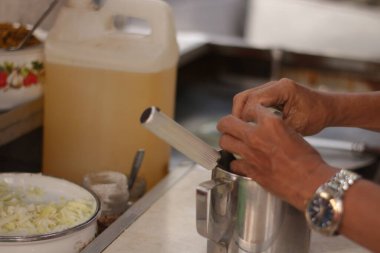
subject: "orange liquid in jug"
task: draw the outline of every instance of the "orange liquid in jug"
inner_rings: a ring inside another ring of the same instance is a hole
[[[136,151],[140,148],[145,149],[145,157],[139,175],[146,179],[149,189],[167,174],[167,169],[170,156],[170,146],[155,136],[142,126],[139,121],[141,113],[148,107],[154,105],[170,116],[173,116],[174,106],[176,73],[174,68],[155,73],[131,73],[120,71],[77,67],[47,63],[46,68],[47,72],[44,92],[45,96],[44,115],[44,138],[43,173],[64,178],[82,185],[83,176],[89,172],[105,170],[112,170],[129,173]]]

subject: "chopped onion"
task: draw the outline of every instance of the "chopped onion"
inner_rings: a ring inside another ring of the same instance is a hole
[[[64,230],[82,223],[88,220],[94,212],[95,208],[95,202],[85,199],[67,199],[58,197],[59,201],[47,201],[43,199],[45,193],[40,187],[31,187],[27,189],[11,187],[5,182],[0,182],[0,235],[3,236],[18,235],[16,236],[45,234]]]

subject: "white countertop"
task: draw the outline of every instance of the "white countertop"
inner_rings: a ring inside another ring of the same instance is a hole
[[[179,168],[186,174],[182,177],[168,190],[143,214],[132,224],[114,241],[102,252],[107,253],[119,253],[123,252],[134,253],[185,253],[206,252],[206,239],[198,234],[196,230],[195,217],[195,191],[198,184],[211,178],[211,172],[197,166],[193,168]],[[342,236],[331,238],[324,237],[317,234],[312,234],[310,253],[315,253],[344,253],[364,253],[369,252]],[[179,173],[179,171],[175,171],[174,173]]]

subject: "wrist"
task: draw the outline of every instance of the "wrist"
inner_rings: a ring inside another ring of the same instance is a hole
[[[327,164],[323,162],[320,164],[309,175],[304,182],[302,202],[297,207],[299,210],[304,211],[306,207],[308,202],[312,197],[320,186],[331,178],[338,172],[339,172],[339,169],[332,167]]]
[[[320,107],[323,108],[324,114],[324,119],[323,117],[324,123],[324,127],[335,126],[339,125],[340,117],[342,115],[342,111],[344,111],[344,103],[345,99],[341,99],[339,95],[335,93],[319,92],[320,94],[321,100]]]
[[[325,235],[337,235],[343,218],[344,206],[343,201],[345,193],[356,181],[360,176],[352,172],[342,169],[331,178],[321,185],[318,188],[315,193],[309,201],[305,210],[305,216],[309,225],[312,229]]]

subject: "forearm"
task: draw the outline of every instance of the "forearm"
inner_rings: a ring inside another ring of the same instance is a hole
[[[340,233],[354,241],[368,248],[374,252],[380,252],[380,239],[379,235],[380,221],[380,186],[363,179],[356,182],[346,193],[344,199],[344,213],[340,231]]]
[[[342,222],[339,229],[339,233],[374,252],[380,252],[379,230],[380,226],[380,186],[364,179],[359,179],[345,192],[343,200],[343,215]],[[320,186],[325,183],[335,175],[340,170],[327,164],[323,163],[316,170],[303,180],[301,185],[298,185],[299,189],[297,195],[295,194],[287,200],[302,212],[306,210],[307,203],[312,197],[318,188]]]
[[[340,226],[339,233],[374,252],[380,252],[380,240],[379,236],[380,220],[380,186],[364,179],[360,179],[351,186],[345,193],[343,201],[343,215],[342,222]],[[304,180],[304,184],[301,188],[300,193],[304,201],[299,198],[289,199],[290,202],[301,211],[305,211],[307,201],[312,198],[313,195],[319,186],[331,179],[339,170],[326,164],[322,164],[315,173],[314,173]]]
[[[376,131],[380,131],[380,92],[367,92],[365,93],[333,93],[326,95],[326,103],[327,107],[326,110],[329,115],[328,126],[336,126],[357,127]]]

